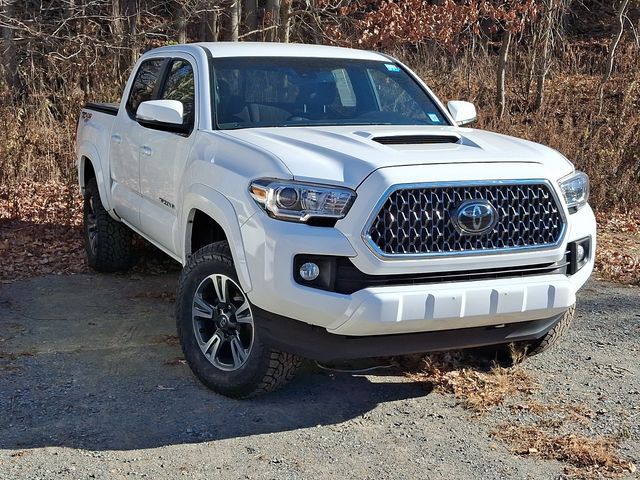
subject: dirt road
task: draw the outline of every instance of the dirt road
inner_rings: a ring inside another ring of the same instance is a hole
[[[0,479],[241,478],[272,479],[354,478],[385,479],[441,478],[446,479],[559,478],[566,466],[563,462],[513,454],[510,446],[491,435],[510,413],[502,406],[489,415],[478,416],[460,406],[453,395],[430,392],[424,384],[412,382],[400,372],[385,370],[373,375],[332,374],[309,364],[288,387],[271,395],[247,401],[232,401],[202,388],[184,363],[174,335],[173,302],[177,273],[151,277],[85,275],[43,277],[0,286]],[[540,384],[536,400],[579,403],[591,412],[581,430],[594,435],[612,435],[620,440],[619,456],[637,463],[640,458],[640,289],[593,281],[580,295],[577,322],[564,343],[551,352],[529,360],[524,368]]]

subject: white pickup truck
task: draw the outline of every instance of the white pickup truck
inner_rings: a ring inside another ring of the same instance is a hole
[[[512,343],[527,347],[529,355],[546,349],[565,332],[573,317],[576,294],[593,270],[596,232],[594,215],[588,204],[589,179],[558,152],[539,144],[465,127],[477,117],[473,104],[452,100],[446,109],[425,84],[401,62],[381,53],[323,46],[243,43],[204,43],[163,47],[146,52],[135,65],[119,105],[89,104],[80,113],[77,136],[78,175],[85,202],[85,237],[89,265],[100,272],[122,271],[130,267],[132,230],[183,264],[176,305],[177,329],[186,360],[197,377],[212,390],[233,397],[246,397],[275,388],[293,375],[301,357],[323,361],[384,356]]]

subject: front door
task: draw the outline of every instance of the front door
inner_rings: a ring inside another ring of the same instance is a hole
[[[135,118],[136,110],[141,102],[153,99],[162,75],[165,58],[152,58],[141,63],[137,71],[129,92],[124,108],[120,108],[111,133],[109,154],[112,180],[112,198],[115,212],[128,223],[139,228],[140,222],[139,210],[140,206],[140,146],[144,137],[146,129],[138,124]]]
[[[188,134],[170,132],[145,128],[140,147],[140,188],[141,194],[140,215],[141,229],[153,240],[171,252],[177,253],[178,203],[178,186],[195,137],[196,113],[195,105],[197,89],[195,83],[197,76],[194,70],[195,60],[185,55],[181,58],[172,58],[169,62],[165,79],[156,98],[180,101],[183,105],[183,125],[190,127]]]

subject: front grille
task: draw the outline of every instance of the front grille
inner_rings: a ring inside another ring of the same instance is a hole
[[[515,249],[526,249],[552,247],[560,243],[565,229],[563,213],[551,187],[543,181],[533,181],[529,183],[513,182],[500,182],[477,185],[424,185],[401,187],[392,191],[369,223],[365,235],[372,248],[378,253],[386,256],[403,255],[435,255],[489,253]],[[459,205],[467,200],[487,200],[497,211],[497,221],[492,229],[481,235],[469,234],[462,231],[453,224],[452,217]]]

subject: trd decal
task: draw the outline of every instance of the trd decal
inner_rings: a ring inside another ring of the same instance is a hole
[[[170,208],[173,209],[175,208],[175,205],[172,203],[160,197],[159,196],[159,201],[160,199],[161,203]]]

